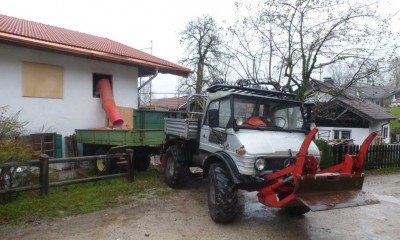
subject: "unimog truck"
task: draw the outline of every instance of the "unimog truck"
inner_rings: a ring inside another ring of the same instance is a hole
[[[164,171],[166,183],[173,188],[183,187],[187,181],[189,167],[200,167],[203,171],[203,177],[209,179],[208,204],[211,218],[218,223],[232,222],[238,211],[238,190],[256,191],[260,203],[272,207],[280,207],[292,214],[303,214],[309,211],[318,211],[377,203],[379,202],[361,191],[364,179],[363,169],[366,152],[376,133],[372,133],[364,142],[358,154],[345,156],[344,162],[320,171],[319,166],[319,150],[312,140],[318,129],[310,129],[309,114],[301,101],[296,101],[294,94],[276,90],[269,90],[241,85],[225,85],[217,84],[207,88],[207,101],[201,118],[190,117],[185,119],[165,118],[165,132],[167,139],[161,161]]]

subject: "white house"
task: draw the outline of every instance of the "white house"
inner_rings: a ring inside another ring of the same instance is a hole
[[[138,108],[138,78],[144,76],[151,76],[160,73],[172,74],[187,77],[191,70],[111,40],[79,32],[21,19],[0,15],[0,106],[8,105],[10,114],[20,110],[20,120],[28,122],[27,128],[32,134],[39,129],[48,129],[64,136],[73,134],[75,129],[104,126],[106,117],[95,89],[96,82],[102,78],[110,79],[116,105],[123,107]]]
[[[395,106],[396,97],[400,94],[399,90],[392,86],[371,86],[361,87],[357,86],[359,87],[354,87],[353,92],[358,96],[363,99],[365,99],[369,100],[382,107],[385,107],[385,105],[390,106]]]
[[[372,132],[378,132],[379,136],[375,139],[377,143],[390,143],[390,130],[389,121],[396,119],[386,109],[368,100],[362,99],[347,92],[328,83],[314,80],[312,80],[310,86],[310,91],[312,96],[310,100],[317,103],[312,115],[319,130],[318,137],[326,140],[341,139],[353,139],[355,144],[362,144],[363,140]]]

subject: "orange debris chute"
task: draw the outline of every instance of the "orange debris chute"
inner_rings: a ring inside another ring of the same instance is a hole
[[[108,79],[104,78],[98,81],[98,89],[100,93],[100,97],[102,102],[102,106],[106,114],[113,126],[121,126],[124,122],[116,106],[112,93],[110,82]]]

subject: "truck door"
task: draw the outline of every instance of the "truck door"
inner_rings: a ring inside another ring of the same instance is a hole
[[[227,129],[231,123],[231,114],[230,99],[226,97],[225,99],[217,100],[210,103],[207,110],[206,115],[203,121],[200,134],[200,149],[210,152],[216,152],[224,150],[226,146],[227,136]]]

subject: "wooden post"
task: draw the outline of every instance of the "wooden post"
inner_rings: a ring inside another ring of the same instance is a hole
[[[43,196],[47,195],[48,194],[49,180],[48,182],[49,168],[49,156],[46,154],[41,154],[39,159],[40,161],[40,195]]]
[[[134,180],[134,150],[130,149],[126,149],[127,157],[127,181],[129,182],[133,182]]]

